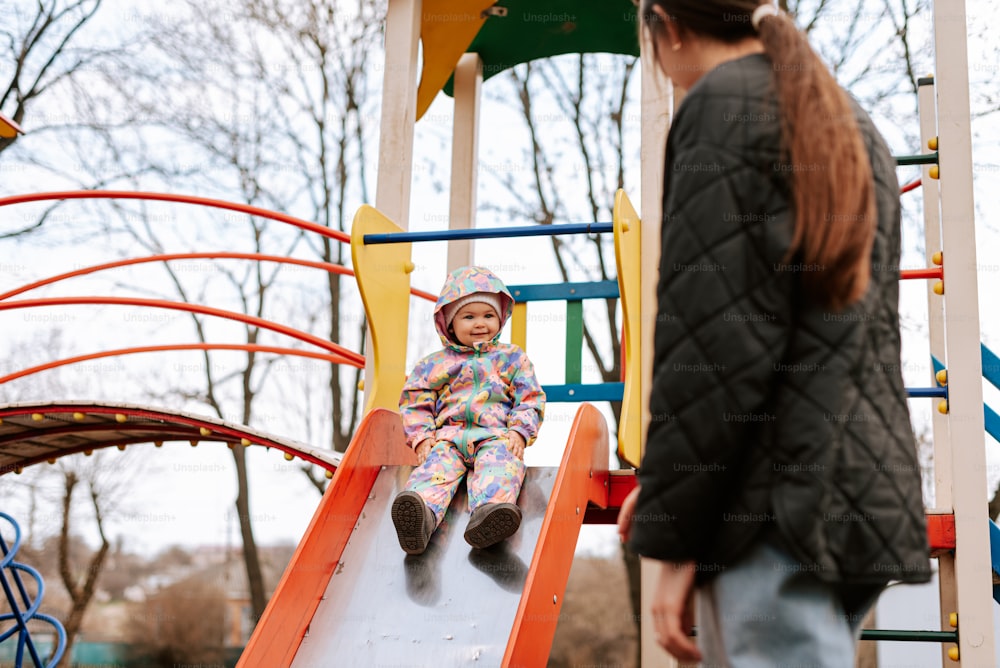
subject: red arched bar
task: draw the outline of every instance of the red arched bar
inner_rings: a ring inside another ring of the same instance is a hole
[[[354,270],[343,266],[330,263],[257,253],[223,252],[200,252],[192,253],[160,254],[146,257],[126,259],[92,266],[61,274],[37,281],[0,295],[0,300],[4,300],[42,286],[75,277],[103,270],[144,263],[188,259],[243,259],[274,262],[315,268],[342,275],[354,276]],[[411,294],[430,301],[436,301],[435,295],[411,287]]]
[[[192,204],[235,211],[263,217],[295,226],[344,243],[350,243],[350,236],[346,233],[336,230],[289,215],[249,205],[195,196],[164,193],[121,191],[82,190],[24,194],[0,198],[0,207],[10,205],[40,201],[79,199],[134,199]]]
[[[194,343],[192,344],[168,344],[153,346],[132,347],[81,355],[57,360],[25,369],[0,378],[1,384],[26,376],[62,366],[101,358],[140,353],[192,350],[232,350],[290,355],[312,358],[337,364],[347,364],[361,369],[363,365],[338,354],[327,354],[284,347],[269,346],[254,344],[228,344]]]
[[[922,180],[918,178],[902,186],[900,190],[900,195],[914,190],[922,185]]]
[[[339,345],[303,331],[250,315],[194,304],[154,299],[142,299],[138,298],[85,296],[83,297],[63,297],[21,300],[8,302],[0,302],[0,311],[48,306],[94,304],[140,306],[155,308],[164,308],[220,317],[241,322],[280,333],[340,355],[359,364],[364,364],[364,357]]]

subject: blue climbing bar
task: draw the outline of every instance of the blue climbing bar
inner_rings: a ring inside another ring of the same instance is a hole
[[[613,232],[613,224],[609,222],[596,222],[594,223],[584,223],[524,226],[487,229],[483,228],[414,232],[385,233],[381,234],[364,234],[363,243],[367,245],[395,243],[500,238],[586,234],[609,234]]]

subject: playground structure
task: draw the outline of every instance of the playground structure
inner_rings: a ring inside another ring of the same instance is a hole
[[[551,401],[623,401],[617,448],[622,461],[639,464],[651,355],[651,324],[638,315],[655,310],[650,279],[656,275],[661,167],[655,158],[643,159],[641,216],[622,192],[616,196],[614,222],[476,231],[474,227],[479,92],[483,79],[524,60],[575,51],[631,53],[620,35],[636,36],[632,2],[606,3],[617,15],[631,8],[632,16],[612,23],[608,14],[576,15],[577,29],[563,30],[573,40],[511,39],[519,13],[562,13],[558,2],[550,10],[512,0],[502,8],[485,1],[472,8],[454,1],[391,0],[386,27],[386,60],[376,208],[361,207],[351,230],[353,267],[369,318],[371,341],[367,358],[289,329],[274,330],[320,347],[325,360],[365,366],[365,417],[344,457],[219,420],[126,404],[50,403],[0,407],[0,474],[68,454],[144,442],[205,440],[274,447],[336,473],[242,657],[241,666],[320,665],[332,655],[365,663],[432,658],[438,665],[481,660],[490,665],[543,665],[549,652],[579,531],[584,522],[613,522],[619,504],[635,483],[634,470],[608,471],[609,430],[599,412],[584,402],[580,407],[559,467],[530,469],[522,494],[523,528],[511,545],[477,563],[457,537],[467,519],[463,496],[457,497],[425,558],[402,558],[388,516],[388,504],[414,462],[394,413],[405,373],[405,335],[408,325],[412,244],[433,239],[449,239],[448,269],[473,262],[471,239],[493,236],[614,233],[619,278],[615,282],[510,286],[518,302],[511,325],[513,342],[525,346],[528,301],[566,301],[567,376],[563,385],[545,387]],[[922,177],[903,187],[905,193],[922,186],[928,268],[901,272],[904,279],[928,279],[930,353],[937,365],[933,388],[909,388],[912,397],[935,397],[944,401],[933,422],[936,501],[928,513],[930,539],[939,567],[942,630],[865,632],[865,639],[941,642],[945,665],[994,665],[989,534],[997,534],[983,503],[984,429],[1000,437],[1000,418],[982,403],[982,374],[996,384],[1000,362],[980,344],[971,182],[971,167],[964,3],[934,4],[937,78],[920,81],[922,155],[901,157],[898,163],[921,165]],[[441,88],[455,96],[450,231],[436,233],[407,233],[414,124]],[[626,372],[624,382],[585,386],[580,375],[582,299],[621,299]],[[670,104],[643,67],[643,146],[663,147],[666,124],[661,111]],[[133,304],[153,308],[183,306],[109,297],[10,301],[20,292],[111,264],[65,274],[0,295],[0,309],[41,307],[69,303]],[[43,198],[98,197],[147,197],[230,208],[239,205],[159,194],[117,193],[54,193],[2,199],[0,206]],[[663,657],[644,631],[643,662],[652,665]],[[181,345],[107,351],[107,355],[185,348]],[[331,236],[331,230],[285,216],[285,222]],[[423,78],[417,88],[417,40],[424,42]],[[498,49],[510,43],[536,45],[516,56]],[[120,263],[187,259],[189,254],[136,259]],[[237,318],[241,315],[199,307],[202,314]],[[43,370],[55,363],[9,375],[0,382]],[[260,352],[303,354],[273,347]],[[265,256],[238,259],[291,261]],[[603,30],[622,22],[629,30]]]
[[[17,634],[16,665],[22,665],[25,649],[34,663],[40,665],[41,661],[38,649],[27,631],[26,625],[28,620],[38,620],[50,624],[57,634],[57,641],[52,654],[52,664],[57,663],[63,655],[65,647],[65,632],[58,620],[39,612],[44,594],[44,583],[38,572],[29,566],[19,563],[14,560],[20,546],[22,538],[19,524],[9,515],[0,511],[0,519],[13,529],[14,539],[10,546],[0,535],[0,583],[10,607],[10,612],[0,613],[0,622],[12,622],[11,626],[0,634],[0,643]],[[32,600],[21,576],[22,572],[31,577],[35,582],[35,595]]]

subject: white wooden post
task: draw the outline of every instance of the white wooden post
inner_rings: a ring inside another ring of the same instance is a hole
[[[417,65],[422,0],[388,0],[385,33],[385,51],[375,207],[404,230],[408,228],[413,158],[413,138],[416,119]],[[365,378],[374,378],[373,355],[366,355]],[[366,334],[366,351],[373,349],[370,329]],[[367,404],[370,385],[366,383],[364,400]],[[405,332],[399,345],[406,345]]]
[[[956,530],[955,587],[959,610],[960,662],[975,666],[994,666],[993,609],[986,487],[986,469],[975,226],[973,194],[966,9],[964,0],[934,2],[934,36],[937,71],[936,78],[941,223],[945,265],[945,354],[948,366],[949,414],[947,419],[951,443],[960,445],[951,449],[952,491]]]
[[[408,229],[408,221],[412,176],[414,127],[416,120],[417,63],[422,0],[390,0],[388,4],[385,34],[385,55],[375,207],[403,229]]]
[[[659,273],[663,181],[666,138],[675,105],[672,84],[662,73],[653,58],[651,46],[645,39],[640,39],[641,57],[641,146],[640,150],[641,182],[640,207],[642,248],[641,253],[641,298],[640,303],[641,341],[640,350],[642,374],[641,380],[642,434],[646,433],[650,421],[649,402],[653,364],[653,345],[657,306],[656,290]],[[654,590],[659,570],[659,562],[642,558],[641,565],[641,612],[640,621],[641,637],[640,660],[642,666],[676,666],[676,662],[657,644],[651,614],[651,594]]]
[[[939,412],[935,401],[932,411],[932,439],[934,451],[934,506],[927,510],[929,514],[953,514],[952,495],[952,455],[947,416]],[[932,257],[941,250],[940,193],[938,180],[930,178],[931,165],[924,165],[921,171],[924,218],[926,267],[933,266]],[[926,281],[928,316],[929,354],[945,365],[944,297],[933,292],[935,281]],[[939,611],[941,630],[950,630],[948,623],[950,613],[958,611],[955,589],[954,555],[949,553],[938,556]],[[937,136],[937,126],[933,78],[919,80],[918,101],[920,123],[921,153],[931,152],[928,142]],[[942,662],[949,662],[948,651],[951,645],[944,642],[941,646]],[[932,386],[937,382],[932,364],[930,373]]]
[[[482,80],[482,60],[477,53],[466,53],[461,57],[454,74],[454,122],[452,152],[451,191],[449,218],[449,229],[466,229],[475,227],[477,198],[479,105]],[[447,265],[448,271],[473,264],[473,246],[471,240],[453,240],[448,243]]]

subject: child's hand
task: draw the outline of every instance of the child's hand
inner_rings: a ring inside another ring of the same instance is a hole
[[[415,449],[418,461],[418,465],[423,465],[435,443],[434,439],[428,438],[420,442]]]
[[[509,430],[507,439],[508,441],[508,448],[513,455],[522,461],[524,457],[524,452],[526,445],[524,438],[520,433],[514,430]]]

